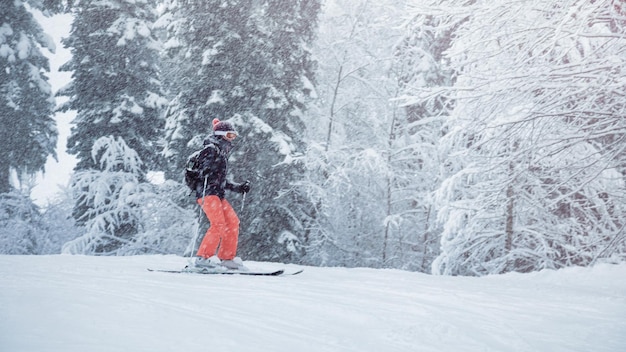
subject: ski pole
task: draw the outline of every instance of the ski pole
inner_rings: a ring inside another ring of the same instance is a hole
[[[247,192],[245,192],[243,193],[242,204],[240,212],[243,212],[245,203],[246,196]]]

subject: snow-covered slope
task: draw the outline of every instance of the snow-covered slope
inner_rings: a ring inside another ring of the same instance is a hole
[[[626,351],[626,265],[600,265],[593,268],[574,268],[558,271],[475,278],[433,276],[395,270],[386,270],[306,267],[304,274],[287,277],[255,277],[154,273],[145,268],[180,268],[187,259],[174,256],[108,257],[60,256],[0,256],[0,351],[10,352],[45,351],[81,352],[146,351],[274,352],[341,351],[544,351],[548,352],[567,351]],[[275,269],[283,264],[251,262],[246,264],[253,269]]]

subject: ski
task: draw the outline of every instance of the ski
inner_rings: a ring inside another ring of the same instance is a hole
[[[168,270],[154,269],[148,268],[147,270],[151,272],[177,273],[184,274],[216,275],[233,275],[256,276],[278,276],[295,275],[299,274],[303,272],[303,270],[295,271],[297,272],[285,273],[284,269],[277,270],[264,272],[265,271],[239,271],[235,270],[217,271],[196,271],[174,270]]]

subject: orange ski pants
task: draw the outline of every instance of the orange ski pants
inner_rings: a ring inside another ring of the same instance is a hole
[[[197,200],[210,222],[210,226],[205,235],[201,243],[197,253],[198,257],[208,258],[215,255],[217,250],[217,257],[222,260],[231,260],[235,257],[238,243],[239,225],[239,219],[233,208],[226,199],[221,199],[217,196],[211,195]]]

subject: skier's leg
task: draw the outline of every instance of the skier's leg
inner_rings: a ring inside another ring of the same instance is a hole
[[[235,211],[226,199],[222,199],[222,206],[223,214],[225,221],[225,227],[221,245],[218,253],[218,257],[223,260],[232,260],[236,255],[238,242],[239,226],[240,221]]]
[[[201,243],[197,252],[197,256],[205,258],[208,258],[214,255],[220,243],[220,238],[224,235],[226,223],[222,209],[222,205],[219,197],[211,195],[213,196],[205,196],[204,199],[198,199],[197,201],[203,210],[210,222],[210,226],[205,235]]]

